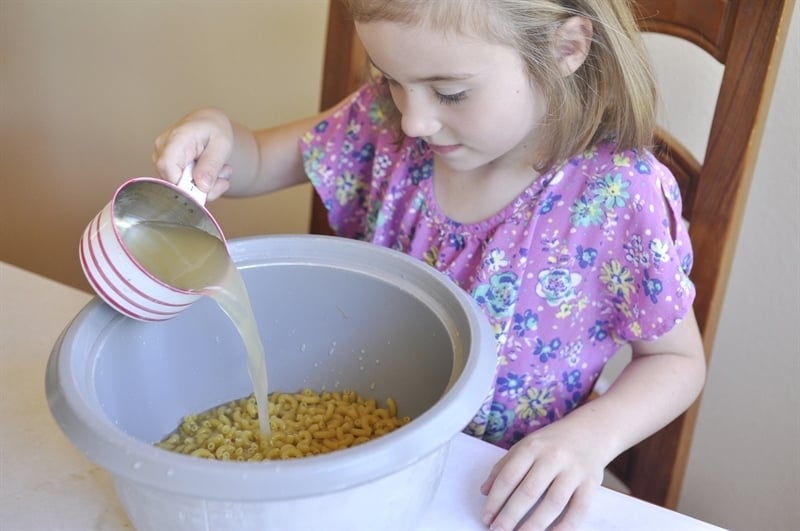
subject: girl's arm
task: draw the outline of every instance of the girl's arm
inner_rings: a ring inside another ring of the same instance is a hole
[[[613,458],[666,425],[688,408],[699,395],[705,381],[705,361],[702,342],[693,312],[689,312],[675,328],[657,340],[632,343],[634,357],[607,392],[583,405],[561,419],[527,436],[513,447],[494,467],[481,489],[487,496],[484,509],[484,521],[493,530],[511,531],[537,502],[539,503],[519,530],[544,529],[558,519],[557,528],[577,528],[588,507],[592,494],[602,481],[603,470]]]
[[[208,199],[213,200],[223,194],[234,196],[248,196],[277,190],[305,182],[307,178],[304,171],[298,143],[301,136],[323,118],[323,113],[280,126],[257,131],[253,131],[240,124],[233,122],[220,110],[213,108],[204,108],[191,113],[160,135],[156,140],[153,159],[159,174],[166,180],[177,182],[186,166],[196,160],[193,172],[195,182],[200,189],[208,192]]]
[[[705,382],[706,366],[703,345],[694,313],[690,311],[674,329],[660,338],[651,342],[641,341],[632,343],[632,359],[606,393],[588,403],[586,415],[611,415],[617,413],[606,426],[604,433],[610,443],[611,459],[662,428],[690,407],[699,395]]]

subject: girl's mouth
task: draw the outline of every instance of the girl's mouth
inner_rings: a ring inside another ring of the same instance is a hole
[[[461,146],[460,144],[444,145],[439,145],[428,143],[429,147],[434,153],[442,155],[450,153],[460,148]]]

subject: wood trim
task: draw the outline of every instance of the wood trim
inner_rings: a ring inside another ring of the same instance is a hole
[[[746,200],[769,106],[794,0],[740,0],[729,4],[735,10],[731,32],[736,38],[731,40],[721,56],[727,60],[704,160],[685,210],[696,258],[691,277],[697,289],[695,310],[702,335],[707,359],[710,360]],[[678,503],[699,406],[699,399],[689,410],[665,428],[639,444],[615,461],[612,468],[629,487],[634,496],[674,509]],[[680,153],[680,149],[673,145],[665,149],[673,155]],[[678,175],[682,171],[680,165],[671,167]],[[683,163],[683,168],[693,171],[690,164]],[[682,4],[679,0],[662,4]]]
[[[671,170],[679,185],[684,208],[684,218],[690,222],[702,165],[679,140],[663,129],[659,128],[656,133],[653,149],[654,155]]]
[[[320,110],[328,109],[334,106],[364,83],[369,72],[369,60],[354,29],[352,21],[342,3],[336,0],[330,2],[320,105]]]
[[[636,9],[642,31],[661,33],[675,36],[693,43],[700,47],[722,63],[726,62],[728,48],[733,30],[735,16],[738,11],[738,5],[741,0],[650,0],[636,0]]]
[[[337,0],[330,0],[329,7],[320,103],[320,111],[332,108],[364,82],[368,71],[368,62],[366,54],[357,36],[351,19],[343,4]],[[328,222],[327,210],[318,195],[312,192],[312,205],[309,232],[313,234],[332,235],[333,231]]]

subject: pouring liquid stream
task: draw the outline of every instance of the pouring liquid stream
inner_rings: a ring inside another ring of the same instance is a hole
[[[162,221],[140,221],[127,228],[122,235],[123,241],[136,260],[161,281],[183,290],[202,291],[214,300],[233,322],[242,338],[248,354],[248,368],[255,394],[261,434],[268,435],[270,431],[268,408],[268,378],[263,347],[245,285],[222,240],[198,228]]]

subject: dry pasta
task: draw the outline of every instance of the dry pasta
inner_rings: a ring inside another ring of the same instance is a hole
[[[410,417],[397,417],[397,404],[390,397],[385,407],[380,407],[376,400],[363,398],[353,391],[327,392],[318,393],[310,389],[305,389],[298,393],[271,393],[268,402],[270,435],[260,433],[256,402],[253,395],[226,403],[199,414],[186,416],[176,430],[155,445],[163,449],[207,459],[249,461],[295,458],[322,454],[364,443],[388,433],[410,422]]]

